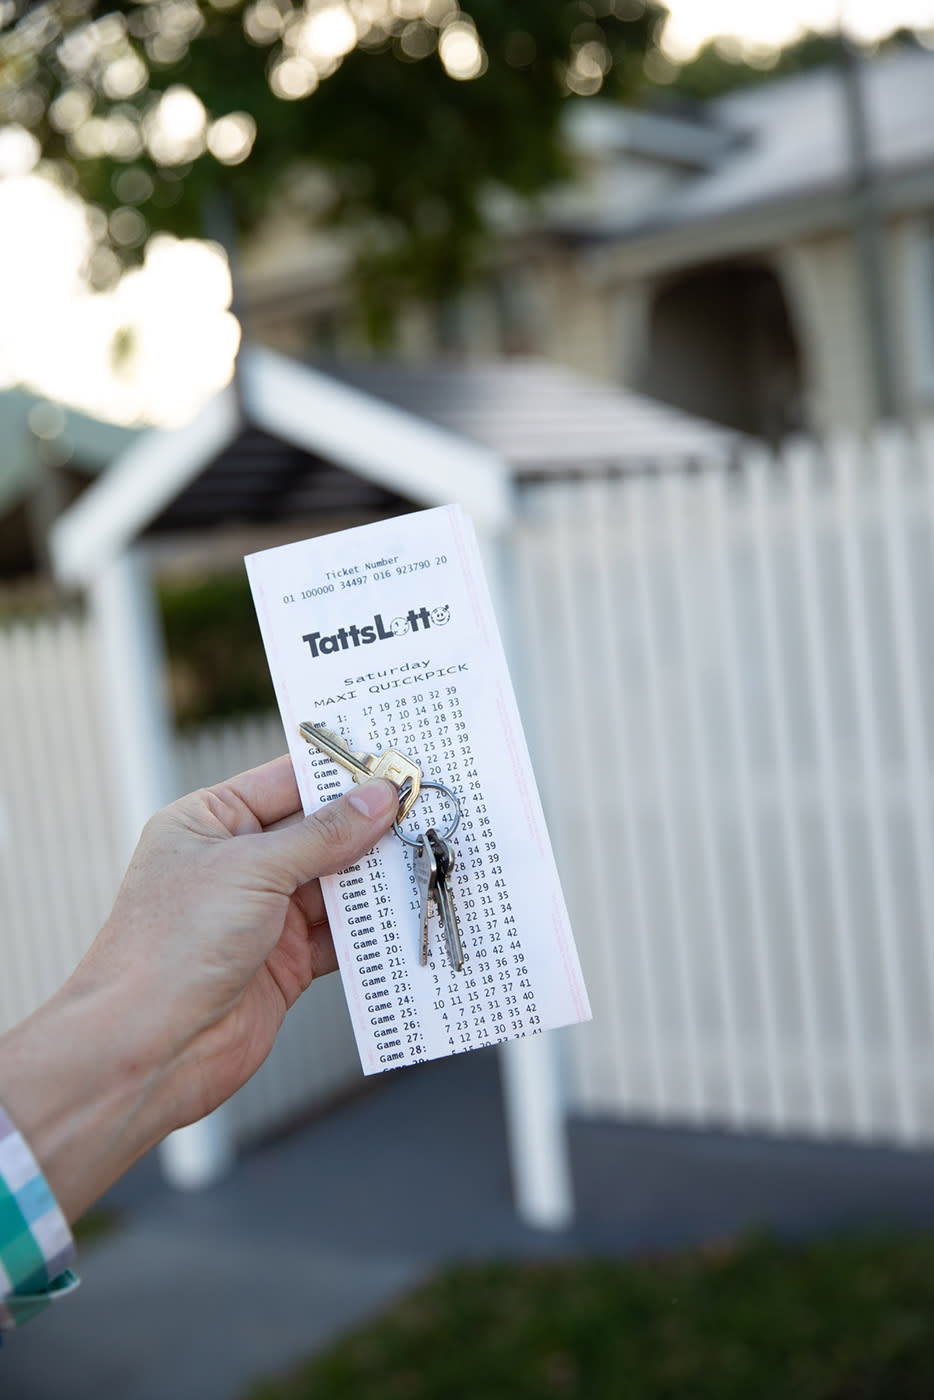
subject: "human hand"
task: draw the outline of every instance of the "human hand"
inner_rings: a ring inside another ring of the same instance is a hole
[[[303,819],[291,762],[287,757],[181,799],[153,817],[142,834],[109,919],[72,978],[53,1000],[0,1043],[0,1100],[28,1139],[67,1214],[73,1218],[140,1155],[165,1134],[206,1114],[244,1083],[265,1059],[286,1012],[314,977],[334,969],[336,962],[317,875],[342,870],[369,849],[388,829],[397,811],[398,793],[390,783],[374,779]],[[97,1140],[90,1153],[81,1146],[93,1121]],[[61,1117],[72,1120],[81,1109],[84,1121],[69,1132]]]

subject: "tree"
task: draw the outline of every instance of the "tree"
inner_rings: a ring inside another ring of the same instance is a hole
[[[231,203],[240,233],[248,233],[277,204],[300,210],[308,219],[346,229],[374,314],[408,290],[432,297],[448,294],[477,267],[487,231],[487,199],[497,187],[529,197],[566,172],[558,127],[564,98],[571,93],[635,97],[644,83],[644,58],[659,39],[666,11],[653,0],[456,0],[303,0],[140,0],[54,0],[23,10],[24,0],[5,0],[11,19],[0,33],[0,121],[20,123],[38,138],[44,159],[107,216],[106,237],[122,261],[132,260],[155,228],[186,236],[204,233],[205,209],[220,196]]]
[[[681,66],[669,86],[670,91],[685,97],[701,99],[713,98],[724,93],[819,67],[834,65],[839,61],[840,38],[836,33],[808,31],[797,40],[781,49],[759,53],[752,61],[749,51],[737,42],[718,38],[703,45],[693,59]],[[899,28],[880,41],[877,47],[879,51],[890,52],[903,48],[920,46],[917,35],[907,28]]]

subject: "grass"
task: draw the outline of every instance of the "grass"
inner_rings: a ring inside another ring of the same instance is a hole
[[[632,1263],[601,1260],[527,1264],[498,1263],[453,1268],[410,1296],[377,1321],[283,1377],[266,1379],[253,1387],[245,1400],[598,1400],[927,1400],[934,1398],[934,1238],[891,1237],[814,1243],[798,1247],[758,1239],[727,1250]]]

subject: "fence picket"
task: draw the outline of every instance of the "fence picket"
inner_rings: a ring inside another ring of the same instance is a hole
[[[630,487],[632,501],[627,542],[633,553],[636,576],[638,615],[647,667],[651,744],[657,780],[664,861],[669,884],[670,912],[675,971],[682,1022],[681,1030],[687,1085],[687,1093],[675,1091],[671,1063],[666,1077],[665,1094],[661,1107],[671,1110],[680,1100],[689,1116],[699,1118],[703,1115],[704,1098],[693,961],[688,932],[687,902],[689,895],[683,872],[682,852],[679,844],[676,813],[677,802],[665,728],[664,689],[659,652],[659,632],[654,613],[650,574],[651,532],[647,481],[639,477]]]
[[[614,790],[618,795],[627,880],[631,895],[633,926],[627,929],[616,922],[610,933],[618,959],[618,948],[623,938],[632,938],[636,945],[638,970],[648,1036],[648,1064],[657,1102],[662,1103],[663,1069],[663,1040],[656,984],[657,967],[653,965],[648,894],[639,846],[639,826],[630,784],[633,765],[629,748],[629,729],[625,677],[618,649],[607,644],[600,653],[603,669],[600,679],[606,687],[610,721],[600,729],[599,742],[605,780],[614,779]],[[624,502],[619,484],[592,481],[587,487],[586,537],[597,564],[596,606],[599,630],[606,639],[613,637],[617,606],[613,578],[614,534],[618,531]],[[613,838],[612,829],[605,824],[600,837],[605,862]],[[626,1057],[624,1044],[617,1047],[617,1056]],[[617,1031],[622,1040],[622,1018],[619,1014]],[[608,884],[605,868],[599,877]],[[581,701],[586,714],[586,697]]]
[[[867,820],[879,943],[881,947],[884,990],[892,1057],[893,1091],[898,1131],[908,1140],[914,1140],[918,1131],[917,1107],[906,1034],[904,971],[901,960],[891,855],[885,821],[886,810],[872,641],[869,634],[867,584],[861,537],[861,513],[857,479],[862,463],[857,444],[841,439],[831,443],[831,460],[837,475],[846,605],[857,720],[865,783]]]
[[[898,683],[901,724],[906,744],[906,767],[911,815],[911,831],[920,904],[923,936],[921,942],[925,958],[928,988],[927,1023],[934,1026],[934,824],[931,799],[931,750],[925,718],[918,649],[918,625],[909,571],[910,547],[907,530],[908,519],[902,505],[911,468],[912,446],[903,434],[891,429],[880,435],[878,446],[882,493],[882,510]]]
[[[814,712],[821,818],[827,850],[830,910],[843,999],[847,1075],[856,1132],[867,1135],[871,1127],[866,1021],[857,976],[853,902],[850,891],[843,812],[843,779],[835,748],[833,712],[828,665],[829,641],[822,603],[818,561],[820,548],[816,515],[818,462],[814,448],[802,442],[794,445],[787,455],[792,494],[797,562],[803,587],[804,628],[806,648],[805,680]]]
[[[546,490],[536,494],[534,506],[523,523],[524,547],[518,550],[516,562],[517,595],[524,623],[522,631],[526,639],[523,700],[525,712],[531,721],[530,745],[548,813],[548,825],[556,845],[565,853],[565,890],[572,916],[579,907],[588,919],[591,912],[582,870],[577,813],[552,761],[552,752],[546,736],[554,733],[571,710],[568,670],[561,667],[557,676],[548,661],[546,641],[553,604],[546,586],[554,581],[554,573],[543,574],[543,561],[554,561],[558,523],[551,492]],[[569,1038],[570,1053],[573,1059],[576,1091],[583,1103],[588,1100],[595,1075],[592,1068],[594,1057],[585,1044],[590,1026]]]
[[[716,580],[716,604],[725,675],[725,690],[736,776],[737,806],[744,871],[749,898],[756,987],[761,1015],[772,1122],[779,1128],[785,1125],[785,1102],[779,1063],[778,1030],[774,995],[774,974],[772,964],[776,950],[769,945],[756,807],[753,800],[748,710],[743,693],[742,666],[735,613],[735,592],[730,573],[732,516],[746,508],[745,492],[730,503],[727,498],[727,479],[722,471],[709,470],[704,474],[708,513],[708,527],[712,533]]]
[[[689,508],[696,503],[697,484],[669,474],[664,483],[665,503],[683,660],[691,764],[697,795],[697,821],[717,977],[718,998],[725,1036],[728,1104],[733,1122],[744,1122],[747,1113],[737,1015],[740,996],[731,946],[722,856],[718,850],[718,821],[713,797],[714,765],[705,727],[699,659],[691,596],[685,564],[689,548]]]
[[[782,653],[779,624],[779,585],[776,575],[773,539],[769,529],[769,463],[760,452],[746,458],[743,469],[749,480],[768,683],[767,691],[776,748],[782,840],[789,895],[797,975],[803,1009],[808,1067],[808,1082],[814,1126],[820,1132],[827,1127],[827,1103],[821,1061],[818,999],[813,954],[815,927],[807,901],[803,847],[804,841],[799,802],[795,790],[792,751],[792,726],[787,697],[791,680]]]
[[[619,986],[615,945],[620,933],[616,926],[618,906],[611,883],[606,878],[607,840],[602,814],[603,790],[608,772],[612,772],[604,731],[589,712],[588,680],[595,665],[605,688],[600,656],[589,655],[579,620],[587,604],[590,580],[574,541],[582,536],[579,506],[573,495],[574,488],[562,483],[550,490],[551,506],[555,529],[555,564],[562,606],[560,615],[567,638],[568,714],[575,737],[574,785],[584,835],[579,874],[588,892],[591,915],[590,942],[597,956],[601,982],[610,987]],[[620,1094],[625,1098],[628,1090],[628,1072],[619,1016],[613,1015],[605,1032]],[[579,717],[589,715],[584,734],[578,729]]]

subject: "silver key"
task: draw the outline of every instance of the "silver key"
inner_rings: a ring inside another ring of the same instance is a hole
[[[414,872],[419,893],[420,909],[421,950],[420,959],[422,967],[428,964],[429,919],[436,910],[436,892],[438,869],[434,850],[427,834],[421,836],[420,845],[414,850]]]
[[[435,899],[444,930],[449,962],[454,970],[461,971],[463,967],[464,957],[458,924],[448,881],[448,877],[453,866],[453,857],[450,846],[432,829],[426,834],[435,858],[437,870],[435,890]]]
[[[298,726],[302,736],[327,756],[350,771],[356,783],[362,783],[373,777],[382,777],[390,780],[400,788],[400,803],[396,820],[401,821],[407,814],[419,795],[422,775],[420,766],[399,750],[389,749],[380,754],[370,754],[363,751],[353,751],[342,736],[324,726],[303,722]]]

